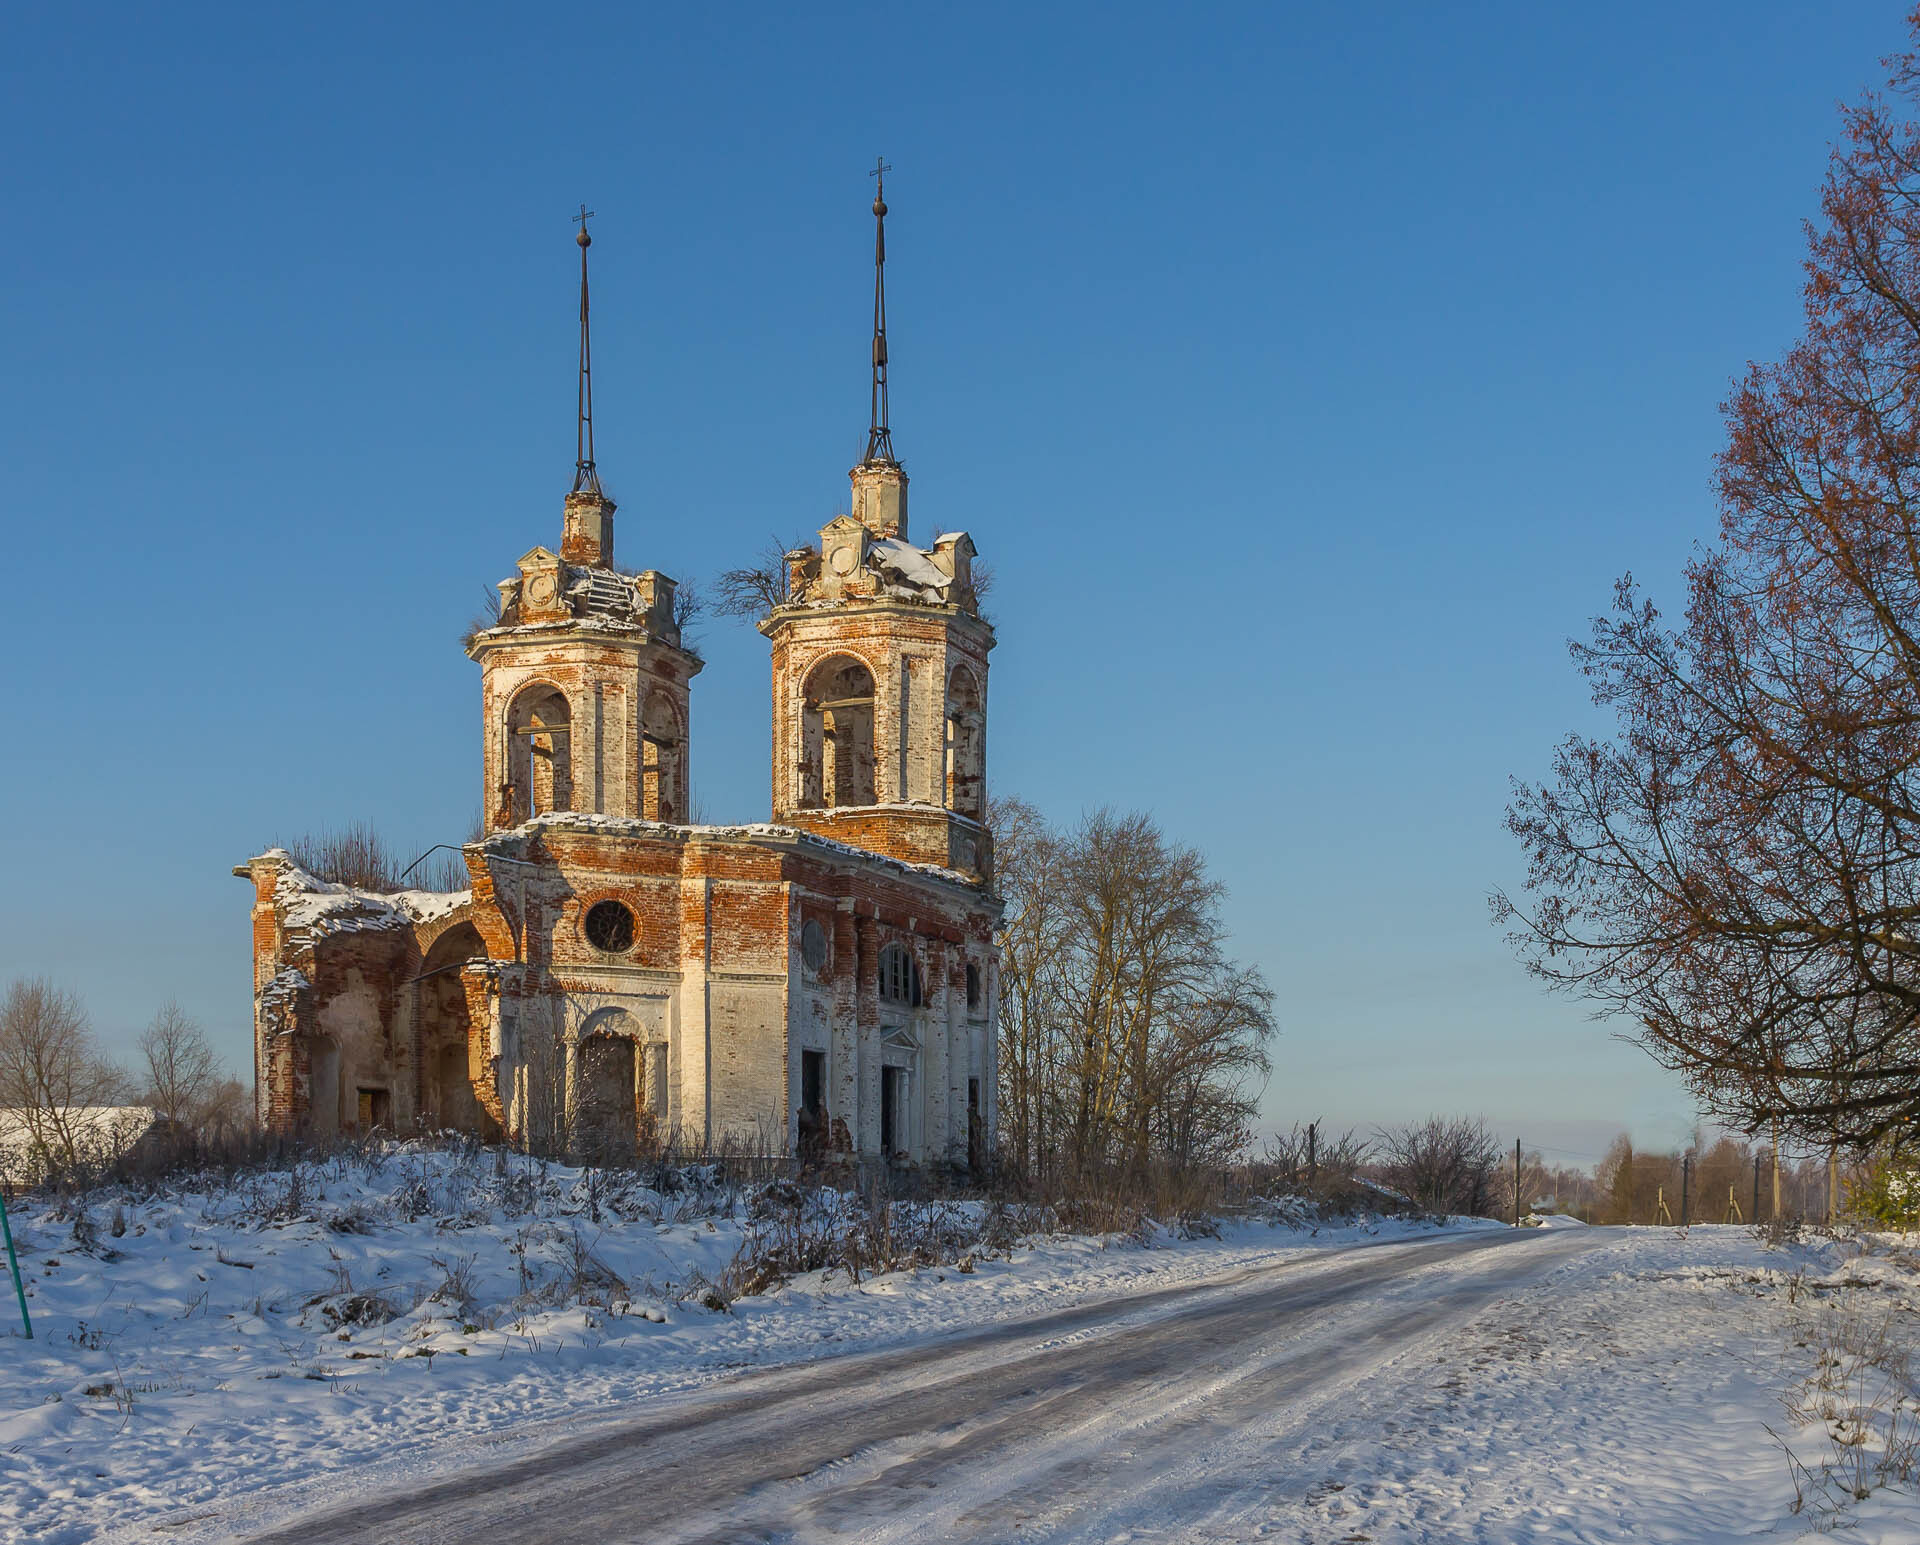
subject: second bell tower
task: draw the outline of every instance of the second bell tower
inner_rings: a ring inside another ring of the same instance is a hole
[[[984,822],[987,677],[994,632],[980,612],[971,569],[975,546],[965,532],[946,532],[925,549],[909,540],[906,473],[894,454],[888,418],[884,221],[887,211],[882,183],[872,206],[876,223],[872,406],[866,456],[850,472],[852,510],[821,529],[819,546],[787,554],[788,597],[760,625],[773,647],[773,819],[870,851],[989,878],[991,845]]]

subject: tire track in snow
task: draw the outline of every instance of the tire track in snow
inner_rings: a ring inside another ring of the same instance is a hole
[[[1250,1483],[1234,1466],[1244,1432],[1289,1412],[1296,1424],[1354,1380],[1501,1296],[1516,1275],[1530,1277],[1583,1246],[1579,1236],[1483,1234],[1432,1243],[1376,1246],[1223,1279],[1210,1289],[1171,1289],[941,1343],[746,1376],[701,1396],[665,1403],[657,1415],[576,1437],[492,1471],[457,1476],[397,1498],[298,1521],[260,1540],[315,1544],[371,1538],[418,1543],[484,1536],[497,1545],[567,1536],[610,1541],[766,1540],[1049,1537],[1115,1512],[1211,1514]],[[1250,1484],[1271,1488],[1265,1471]]]

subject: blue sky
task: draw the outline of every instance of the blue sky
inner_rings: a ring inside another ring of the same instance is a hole
[[[1625,1125],[1658,1142],[1688,1121],[1688,1101],[1641,1053],[1526,979],[1487,920],[1485,893],[1520,876],[1501,822],[1508,774],[1538,775],[1556,738],[1591,718],[1563,648],[1629,569],[1671,601],[1690,545],[1712,535],[1711,464],[1727,380],[1796,332],[1802,239],[1837,116],[1904,38],[1894,5],[1344,5],[1246,7],[171,7],[15,7],[1,58],[0,526],[12,558],[0,978],[43,972],[80,991],[117,1048],[170,996],[203,1020],[237,1067],[248,1058],[248,893],[228,870],[278,836],[365,817],[406,850],[460,837],[480,800],[477,673],[456,642],[481,593],[535,542],[554,543],[572,460],[576,205],[593,207],[599,465],[620,506],[620,557],[698,580],[832,517],[865,437],[870,165],[887,155],[894,424],[919,528],[965,526],[998,572],[989,776],[1065,821],[1098,804],[1149,808],[1228,882],[1238,949],[1267,969],[1282,1019],[1268,1114],[1362,1125],[1453,1109],[1578,1154]],[[766,650],[747,626],[709,621],[695,701],[695,794],[711,819],[765,816]]]

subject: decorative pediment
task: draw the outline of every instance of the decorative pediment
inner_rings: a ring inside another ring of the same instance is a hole
[[[542,547],[536,547],[523,556],[517,564],[521,574],[518,599],[520,622],[534,623],[558,620],[572,615],[563,584],[562,561],[558,555]]]

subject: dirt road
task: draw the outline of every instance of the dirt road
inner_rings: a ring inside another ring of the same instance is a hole
[[[926,1345],[743,1376],[721,1387],[638,1410],[632,1419],[487,1470],[452,1476],[406,1495],[305,1516],[255,1540],[304,1545],[485,1540],[495,1545],[558,1541],[929,1540],[1247,1538],[1275,1501],[1302,1496],[1319,1481],[1309,1457],[1317,1416],[1363,1380],[1375,1379],[1588,1245],[1584,1233],[1481,1232],[1437,1241],[1361,1247],[1245,1274],[1223,1283],[1131,1298]]]

